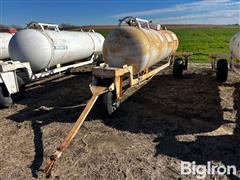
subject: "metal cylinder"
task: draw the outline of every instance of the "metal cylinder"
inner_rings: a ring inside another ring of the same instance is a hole
[[[13,34],[11,33],[4,32],[0,32],[0,60],[4,60],[9,58],[9,54],[8,47],[11,37],[12,39]]]
[[[230,50],[230,51],[233,56],[234,57],[240,60],[240,32],[237,33],[231,38],[229,46]]]
[[[162,60],[168,57],[169,55],[177,50],[179,44],[177,36],[173,32],[165,30],[157,30],[149,28],[142,28],[130,26],[120,26],[120,27],[110,32],[107,36],[104,43],[103,48],[103,53],[104,61],[112,67],[123,67],[123,65],[129,65],[133,66],[133,73],[136,74],[141,72],[157,63]]]
[[[9,44],[9,53],[12,60],[24,62],[30,62],[33,72],[37,72],[54,66],[58,64],[64,64],[79,60],[85,59],[89,57],[94,54],[102,54],[102,49],[104,38],[101,34],[94,32],[82,32],[60,31],[48,30],[30,29],[26,29],[18,32],[13,36]]]

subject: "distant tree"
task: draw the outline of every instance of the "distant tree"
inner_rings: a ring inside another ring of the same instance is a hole
[[[0,29],[4,29],[9,27],[8,26],[1,24],[0,25]]]
[[[18,30],[21,30],[23,28],[21,26],[15,25],[6,25],[0,24],[0,29],[14,28]]]
[[[13,25],[15,24],[11,25],[8,27],[13,28],[14,28],[18,30],[24,29],[20,26],[18,25]]]
[[[78,26],[70,24],[71,23],[64,23],[60,25],[59,24],[59,28],[62,30],[71,30],[77,28]]]

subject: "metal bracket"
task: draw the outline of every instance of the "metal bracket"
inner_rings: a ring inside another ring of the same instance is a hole
[[[93,54],[90,60],[82,62],[80,62],[75,64],[59,67],[61,68],[56,68],[51,70],[47,70],[40,73],[34,74],[32,78],[32,80],[38,79],[41,78],[48,76],[53,75],[57,73],[59,73],[65,71],[69,69],[75,68],[86,65],[91,64],[93,63],[95,58],[95,54]]]
[[[6,87],[8,91],[9,94],[13,94],[19,92],[19,89],[18,85],[15,71],[12,71],[8,72],[4,72],[0,73],[0,81],[2,81],[2,82]]]
[[[57,24],[52,24],[44,23],[36,22],[32,22],[28,24],[27,27],[28,28],[34,28],[41,27],[39,28],[43,31],[45,31],[45,27],[53,28],[55,30],[53,31],[60,32],[59,27]]]
[[[152,23],[151,21],[143,19],[137,18],[135,18],[131,16],[127,16],[127,17],[122,18],[124,19],[119,20],[119,26],[122,26],[123,24],[124,23],[128,25],[129,26],[137,27],[141,29],[150,29],[159,30],[161,29],[161,25],[159,24],[149,24]],[[155,28],[154,28],[150,25],[154,25],[157,27]]]
[[[136,18],[137,24],[138,22],[138,27],[141,28],[145,28],[143,27],[142,26],[141,22],[142,22],[146,23],[147,27],[147,29],[150,29],[149,21],[147,20],[142,19],[138,18]]]

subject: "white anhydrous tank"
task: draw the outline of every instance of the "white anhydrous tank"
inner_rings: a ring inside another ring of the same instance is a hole
[[[240,60],[240,32],[236,33],[231,39],[230,44],[230,50],[232,55],[236,58]]]
[[[12,60],[24,62],[30,62],[33,71],[37,72],[56,65],[61,64],[69,63],[75,61],[85,59],[89,57],[94,54],[102,54],[102,50],[104,38],[101,34],[94,32],[82,32],[62,31],[46,30],[44,31],[36,29],[26,29],[18,32],[13,36],[9,44],[9,53]]]
[[[0,60],[8,59],[9,58],[9,54],[8,47],[11,37],[12,39],[13,34],[5,32],[0,32]]]

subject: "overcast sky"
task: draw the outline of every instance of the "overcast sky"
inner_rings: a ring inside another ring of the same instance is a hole
[[[80,25],[86,25],[95,24],[99,25],[104,24],[117,24],[119,19],[125,16],[132,16],[152,20],[159,23],[170,24],[231,24],[240,23],[240,0],[162,0],[164,1],[156,0],[109,0],[100,1],[96,0],[38,0],[0,0],[0,23],[9,25],[14,24],[24,26],[31,21],[36,21],[56,23],[58,24],[63,23],[68,23]]]

